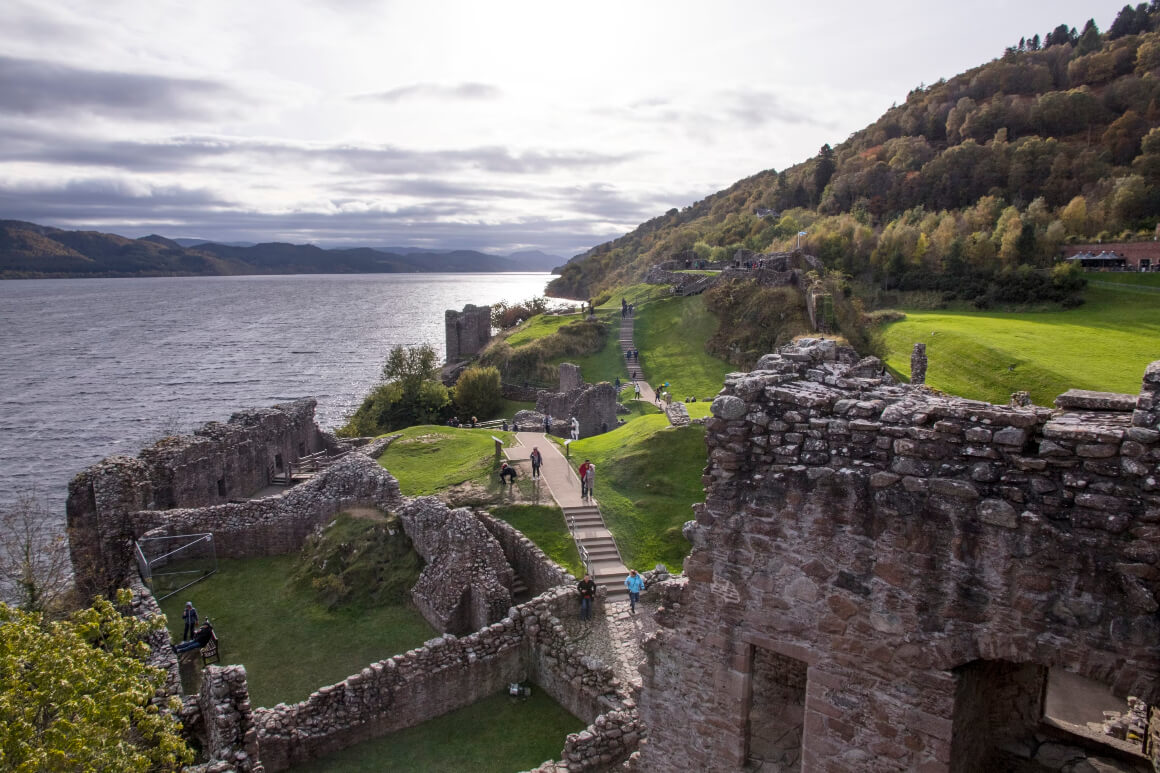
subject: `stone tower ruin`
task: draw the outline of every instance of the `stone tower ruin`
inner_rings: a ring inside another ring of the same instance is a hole
[[[1148,367],[1138,396],[1070,391],[1057,401],[1058,409],[1001,406],[940,395],[926,388],[896,385],[831,342],[809,341],[762,358],[754,372],[730,375],[707,423],[706,500],[685,530],[694,547],[685,564],[686,579],[668,586],[658,636],[649,643],[639,709],[650,733],[640,758],[641,770],[742,770],[765,764],[776,770],[960,772],[1009,769],[1003,761],[1028,762],[1061,731],[1044,721],[1044,689],[1050,669],[1064,669],[1156,706],[1160,694],[1160,361]]]
[[[489,305],[479,306],[467,304],[461,312],[450,310],[445,311],[446,362],[450,364],[470,358],[481,351],[491,339],[491,311]]]

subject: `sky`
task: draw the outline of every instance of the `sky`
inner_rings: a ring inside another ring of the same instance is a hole
[[[567,257],[618,236],[673,207],[684,207],[761,170],[791,167],[871,123],[912,89],[999,57],[1004,48],[1063,23],[1080,28],[1090,16],[1105,31],[1124,1],[979,0],[975,2],[836,0],[823,4],[736,0],[624,0],[586,3],[358,0],[199,0],[195,3],[164,0],[5,0],[0,5],[0,216],[59,227],[232,241],[475,249],[503,253],[532,248]]]

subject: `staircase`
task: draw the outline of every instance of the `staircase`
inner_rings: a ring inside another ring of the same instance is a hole
[[[624,583],[629,571],[623,563],[614,539],[607,528],[597,505],[585,504],[580,506],[564,508],[565,517],[577,545],[581,558],[597,585],[605,588],[608,600],[618,600],[628,596]]]
[[[529,597],[529,589],[520,575],[513,572],[513,579],[510,591],[513,599],[513,603],[517,603],[516,599],[522,600]]]
[[[644,378],[641,373],[639,357],[628,353],[635,351],[633,335],[633,317],[622,318],[619,334],[619,340],[622,356],[625,356],[625,364],[631,381],[634,374],[639,378]]]

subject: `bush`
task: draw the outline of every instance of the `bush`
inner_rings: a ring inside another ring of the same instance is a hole
[[[454,396],[456,408],[461,418],[476,416],[490,416],[496,414],[502,406],[502,389],[500,373],[496,367],[468,368],[461,374],[456,384]]]

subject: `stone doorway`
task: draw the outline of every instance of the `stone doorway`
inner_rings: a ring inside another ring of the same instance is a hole
[[[956,688],[952,730],[950,773],[971,773],[999,763],[1014,751],[1017,755],[1025,747],[1034,748],[1035,732],[1042,715],[1047,682],[1048,668],[1034,664],[1020,664],[1003,661],[977,660],[955,669]]]
[[[750,700],[746,730],[747,746],[747,769],[788,773],[801,770],[801,757],[807,677],[807,663],[753,645],[751,653]]]

